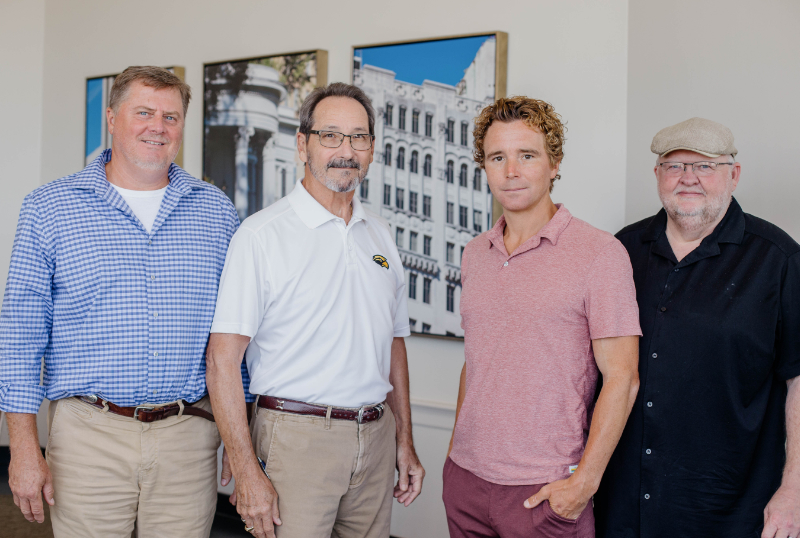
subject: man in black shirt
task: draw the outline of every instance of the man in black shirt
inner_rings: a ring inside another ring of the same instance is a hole
[[[694,118],[658,132],[650,149],[659,156],[655,169],[659,194],[664,208],[654,216],[625,228],[616,235],[629,252],[633,268],[643,336],[640,342],[640,391],[624,432],[594,499],[598,538],[668,537],[797,538],[800,533],[800,382],[795,381],[800,373],[800,245],[778,227],[745,213],[732,196],[741,174],[731,131],[709,120]]]

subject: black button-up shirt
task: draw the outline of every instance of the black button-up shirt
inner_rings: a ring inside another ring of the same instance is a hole
[[[598,538],[760,537],[764,508],[780,484],[785,457],[785,419],[786,381],[800,374],[800,246],[778,227],[745,213],[734,199],[719,226],[679,263],[666,237],[666,211],[623,229],[617,236],[629,252],[633,268],[643,336],[640,342],[640,389],[628,422],[595,499]]]

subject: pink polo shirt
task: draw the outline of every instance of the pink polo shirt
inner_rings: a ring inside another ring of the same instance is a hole
[[[585,447],[598,376],[591,340],[619,336],[641,335],[632,270],[626,250],[616,238],[572,216],[561,204],[555,215],[543,229],[509,256],[503,243],[504,217],[489,231],[475,238],[466,246],[462,260],[462,287],[461,304],[462,326],[465,331],[466,393],[457,422],[451,458],[455,463],[487,481],[505,485],[541,484],[568,477],[570,466],[578,464]]]

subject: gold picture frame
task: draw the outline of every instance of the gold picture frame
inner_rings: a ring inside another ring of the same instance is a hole
[[[508,33],[495,31],[352,46],[351,82],[365,91],[376,109],[375,134],[375,158],[357,193],[362,203],[388,221],[402,260],[406,277],[411,332],[436,336],[459,337],[463,335],[457,305],[461,284],[460,255],[468,241],[494,225],[502,210],[490,194],[484,172],[473,160],[472,135],[475,117],[487,106],[507,93]]]

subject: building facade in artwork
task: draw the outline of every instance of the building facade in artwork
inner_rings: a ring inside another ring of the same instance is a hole
[[[295,99],[286,99],[289,95],[278,70],[265,64],[239,62],[224,64],[211,74],[206,67],[206,105],[204,142],[204,179],[220,187],[233,201],[241,220],[280,199],[291,191],[301,170],[296,160],[296,133],[299,126],[296,106]]]
[[[483,172],[472,158],[474,119],[484,107],[495,100],[495,40],[492,36],[483,44],[460,82],[454,86],[427,80],[418,85],[396,80],[394,71],[363,64],[358,56],[354,60],[354,82],[369,95],[377,112],[375,160],[357,193],[366,207],[379,214],[389,222],[405,268],[409,314],[413,332],[463,336],[459,307],[461,291],[461,254],[466,243],[492,225],[492,198]]]

